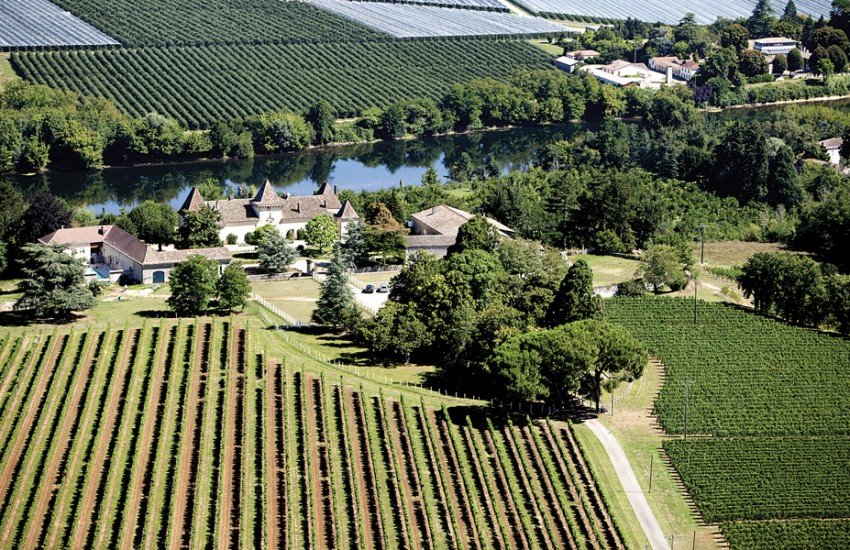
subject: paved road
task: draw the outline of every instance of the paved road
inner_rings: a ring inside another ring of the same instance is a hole
[[[644,532],[654,550],[670,550],[669,540],[664,534],[648,503],[622,447],[614,435],[597,420],[589,420],[584,423],[601,442],[613,464],[627,497],[634,510]]]
[[[369,310],[376,313],[384,304],[388,298],[388,293],[378,293],[364,294],[361,289],[352,284],[350,286],[355,295],[355,300],[364,307]]]

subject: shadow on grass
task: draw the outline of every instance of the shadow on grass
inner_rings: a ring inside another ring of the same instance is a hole
[[[6,311],[0,313],[0,326],[17,327],[29,326],[35,324],[43,324],[64,325],[71,324],[85,317],[81,315],[73,314],[66,316],[51,318],[36,318],[31,312],[25,311]]]

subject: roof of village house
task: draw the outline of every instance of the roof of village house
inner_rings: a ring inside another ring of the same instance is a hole
[[[839,149],[843,143],[843,137],[834,137],[821,141],[818,143],[828,150],[833,149]]]
[[[324,213],[345,220],[359,219],[359,217],[351,204],[343,205],[329,184],[323,183],[315,194],[298,196],[285,194],[281,196],[276,193],[270,182],[266,180],[252,199],[238,199],[232,198],[208,201],[204,201],[198,190],[194,187],[190,193],[190,197],[200,197],[200,200],[193,199],[187,210],[196,210],[205,205],[219,212],[222,225],[235,225],[254,222],[264,217],[270,217],[277,223],[308,220]],[[268,210],[280,211],[280,219],[275,219],[275,215]]]
[[[407,248],[422,248],[445,247],[453,245],[457,239],[456,235],[408,235],[405,237]]]
[[[600,55],[600,52],[593,50],[574,50],[576,51],[567,52],[565,55],[578,58],[580,57],[587,58],[592,57],[596,57]]]
[[[792,43],[796,43],[797,41],[793,39],[785,37],[765,37],[752,40],[754,43],[765,44],[777,44]]]
[[[682,67],[686,69],[696,69],[700,68],[700,64],[698,62],[691,60],[689,60],[681,64]]]
[[[671,66],[675,64],[678,65],[682,63],[679,58],[675,56],[659,56],[657,57],[652,57],[649,61],[656,65],[661,66]]]
[[[197,210],[201,208],[204,204],[204,200],[200,192],[196,187],[192,187],[189,194],[185,200],[179,211],[188,211]]]
[[[54,244],[71,245],[84,244],[88,245],[105,243],[111,246],[139,264],[144,265],[155,265],[177,263],[184,260],[191,255],[201,255],[210,259],[219,260],[228,260],[231,256],[229,250],[223,247],[214,248],[160,251],[146,244],[131,234],[114,225],[105,225],[60,229],[39,239],[40,243],[48,245]]]
[[[414,214],[410,217],[416,220],[432,229],[441,235],[455,237],[461,225],[473,217],[474,214],[455,208],[444,205],[440,205]],[[514,231],[508,227],[490,218],[486,218],[488,222],[501,232],[508,235],[512,235]]]
[[[231,260],[231,252],[225,247],[213,247],[215,248],[167,250],[161,251],[149,248],[147,255],[142,265],[149,266],[179,263],[194,255],[199,255],[211,260],[222,262]]]

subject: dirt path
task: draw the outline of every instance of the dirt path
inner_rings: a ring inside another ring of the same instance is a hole
[[[180,446],[179,463],[176,475],[177,484],[174,490],[176,496],[172,512],[174,519],[170,532],[168,547],[173,549],[181,547],[186,521],[191,522],[192,517],[191,511],[187,510],[190,486],[189,472],[195,455],[194,443],[195,431],[201,429],[197,424],[198,420],[197,409],[200,404],[199,391],[201,384],[201,362],[204,346],[209,344],[206,340],[207,328],[199,325],[198,329],[201,333],[194,335],[197,339],[194,351],[195,356],[192,363],[189,399],[186,410],[188,415],[184,427],[183,439]]]
[[[74,529],[73,548],[82,548],[86,546],[86,538],[91,525],[94,513],[94,507],[101,478],[104,474],[105,461],[111,438],[106,434],[111,434],[118,419],[117,415],[124,393],[124,386],[121,382],[113,385],[103,422],[98,431],[100,436],[95,453],[91,459],[92,469],[85,485],[80,508]],[[127,339],[119,361],[119,367],[115,375],[115,380],[123,380],[129,368],[128,359],[131,349],[135,347],[138,329],[128,331]]]
[[[23,547],[30,548],[37,547],[42,532],[49,523],[50,519],[47,514],[48,507],[57,494],[61,483],[60,469],[65,461],[68,449],[72,445],[71,433],[75,425],[80,421],[79,410],[82,398],[87,392],[92,375],[94,354],[99,335],[88,341],[82,368],[78,374],[72,393],[71,400],[68,406],[68,412],[65,416],[57,434],[58,444],[44,472],[43,479],[51,481],[45,484],[35,502],[33,517],[34,523],[29,526]]]
[[[127,550],[133,549],[134,544],[135,530],[139,520],[139,516],[142,500],[147,498],[151,487],[145,487],[146,478],[144,474],[148,469],[149,460],[153,458],[151,454],[151,448],[156,431],[161,420],[160,416],[157,412],[162,392],[167,390],[163,381],[167,370],[171,371],[171,365],[166,365],[163,359],[166,350],[171,343],[171,332],[162,327],[160,339],[157,343],[157,348],[151,383],[153,386],[146,404],[142,405],[147,413],[143,427],[137,453],[140,458],[135,465],[127,501],[128,508],[125,517],[125,526],[114,526],[119,529],[123,529],[121,548]]]
[[[378,498],[368,445],[364,444],[364,437],[363,427],[355,414],[355,393],[341,390],[345,398],[345,406],[343,410],[348,427],[347,432],[350,436],[350,440],[352,452],[352,474],[357,476],[359,496],[358,501],[360,508],[359,513],[363,521],[363,543],[366,548],[383,548],[383,538],[381,532],[381,521],[378,503]]]
[[[612,463],[629,501],[632,506],[646,536],[652,546],[653,550],[669,550],[670,546],[642,491],[635,475],[621,445],[609,430],[600,424],[596,419],[585,421],[585,424],[601,442]]]

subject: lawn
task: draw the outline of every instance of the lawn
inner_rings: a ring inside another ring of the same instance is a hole
[[[0,53],[0,92],[4,89],[5,85],[19,78],[12,68],[9,59],[10,55],[8,52]]]
[[[640,266],[640,262],[636,260],[612,256],[590,255],[576,255],[569,258],[574,261],[580,259],[586,261],[592,270],[594,275],[593,283],[594,287],[609,286],[633,279],[635,273]]]
[[[252,283],[253,291],[266,299],[301,323],[307,323],[311,322],[311,316],[316,307],[316,300],[318,299],[320,286],[318,282],[311,278],[299,278],[295,279],[285,279],[274,281]]]
[[[353,277],[360,281],[377,285],[386,284],[399,272],[397,271],[383,271],[385,272],[356,273]]]
[[[563,53],[563,47],[556,44],[550,43],[545,39],[531,39],[527,41],[534,46],[540,49],[553,56],[561,56]]]
[[[725,241],[723,242],[709,242],[705,243],[704,261],[707,266],[730,267],[743,264],[753,255],[760,252],[773,252],[784,250],[784,246],[778,243],[767,243],[736,241]],[[693,243],[694,259],[698,262],[700,261],[700,243]]]

